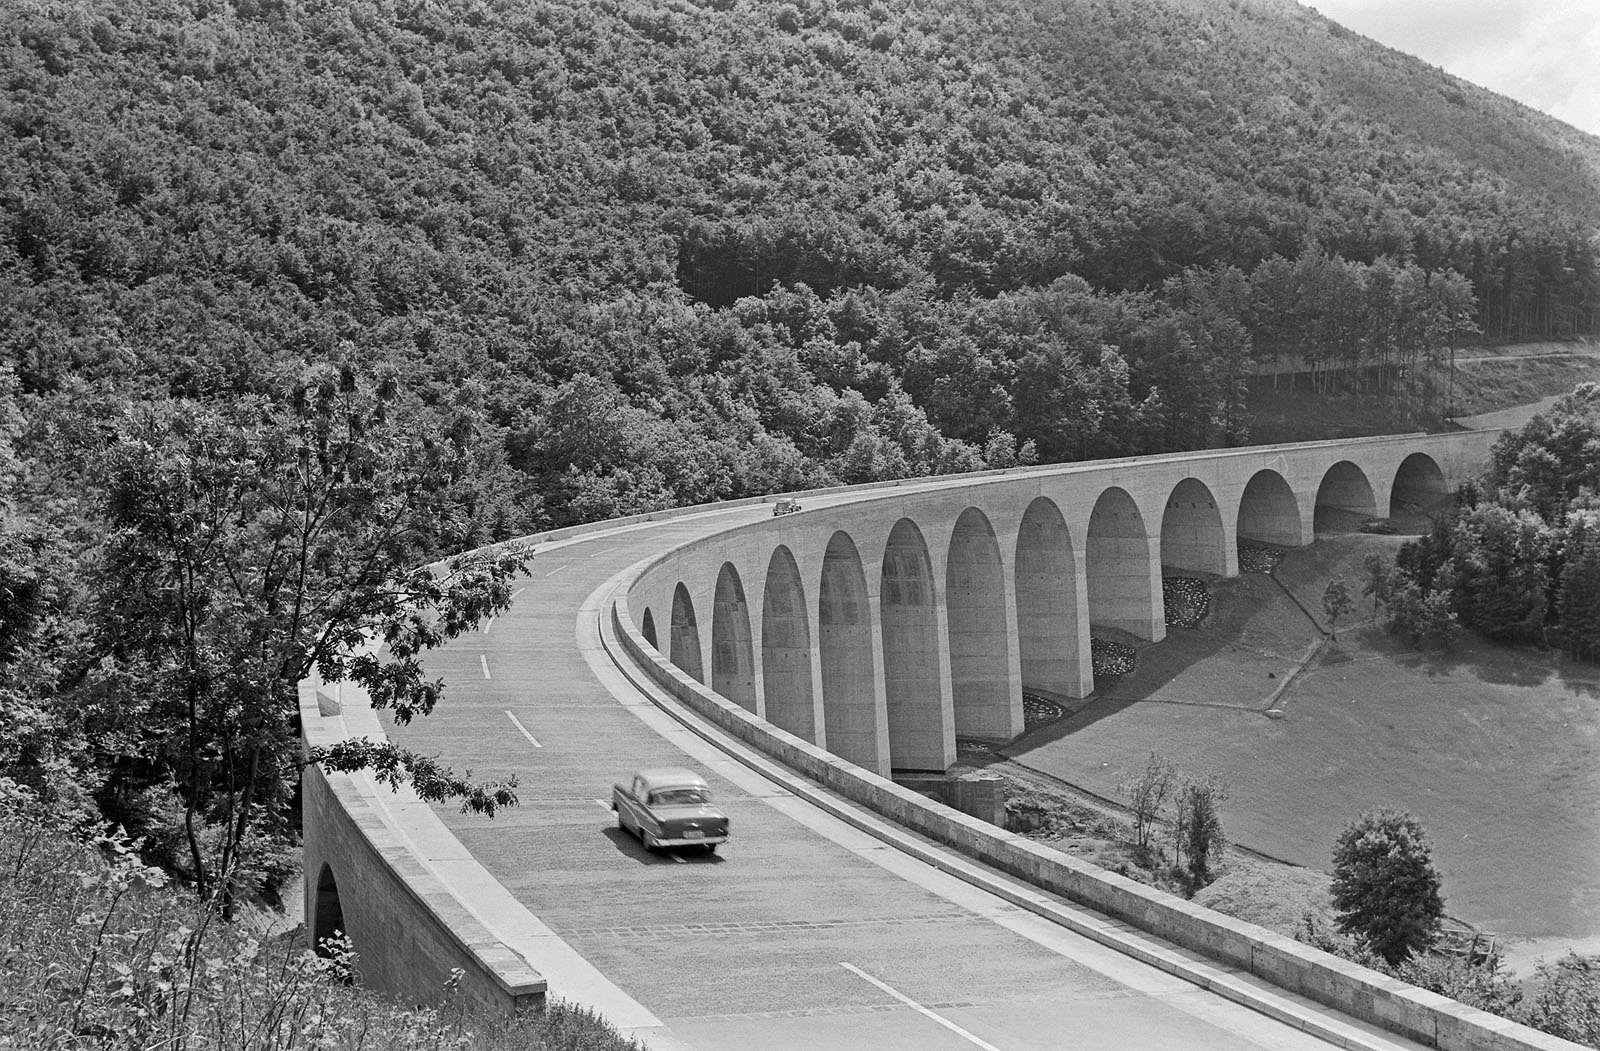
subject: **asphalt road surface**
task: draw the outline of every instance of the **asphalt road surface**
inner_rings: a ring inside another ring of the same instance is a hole
[[[812,805],[681,728],[618,675],[599,648],[596,590],[622,568],[695,536],[770,514],[760,505],[640,526],[539,548],[511,610],[433,655],[428,669],[448,681],[447,696],[433,715],[393,735],[480,778],[518,774],[520,805],[489,820],[438,807],[438,814],[480,862],[601,976],[531,960],[549,978],[552,995],[589,1003],[652,1048],[733,1051],[835,1048],[868,1051],[1029,1051],[1033,1049],[1324,1049],[1329,1043],[1061,927],[905,854]],[[639,767],[685,765],[703,771],[732,822],[733,838],[714,855],[691,850],[651,854],[618,829],[608,805],[611,785]],[[1363,1047],[1416,1047],[1262,986],[1264,995],[1346,1027]]]

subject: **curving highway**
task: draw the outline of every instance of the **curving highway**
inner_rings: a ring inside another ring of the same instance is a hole
[[[391,734],[480,777],[519,774],[521,805],[489,821],[440,807],[435,811],[478,861],[548,929],[549,953],[533,961],[556,996],[589,1004],[652,1048],[968,1051],[1073,1048],[1201,1049],[1414,1048],[1411,1044],[1000,876],[834,800],[821,807],[801,796],[819,794],[730,743],[689,730],[613,662],[601,639],[600,600],[633,566],[692,539],[770,515],[758,504],[627,526],[539,547],[511,610],[435,654],[428,669],[450,683],[436,714]],[[714,855],[685,852],[651,855],[617,829],[607,805],[611,784],[639,766],[688,765],[703,771],[733,822],[734,839]],[[808,507],[862,497],[841,494],[808,499]],[[1067,917],[1070,928],[1036,913],[1053,910]]]

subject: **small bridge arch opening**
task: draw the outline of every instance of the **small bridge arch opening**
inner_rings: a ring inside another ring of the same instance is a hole
[[[737,569],[728,561],[720,569],[713,602],[712,641],[712,690],[749,711],[757,711],[752,635],[745,593]]]
[[[945,590],[947,608],[953,716],[956,735],[1004,740],[1011,736],[1012,689],[1003,568],[1000,549],[989,519],[978,508],[969,507],[958,517],[946,559]]]
[[[880,582],[880,602],[885,692],[891,768],[914,770],[944,770],[949,764],[946,759],[941,680],[941,654],[936,606],[937,598],[932,566],[923,534],[911,519],[901,518],[891,530],[883,559]]]
[[[1072,538],[1059,507],[1050,498],[1037,497],[1026,507],[1018,533],[1014,566],[1018,645],[1023,688],[1077,698],[1086,692],[1086,669],[1081,664],[1077,567]]]
[[[856,545],[848,534],[840,530],[831,536],[824,556],[818,600],[818,645],[821,669],[825,743],[830,752],[867,769],[882,773],[879,748],[876,670],[869,599],[864,572]]]
[[[1376,517],[1378,513],[1373,489],[1364,471],[1350,460],[1335,463],[1325,474],[1318,489],[1314,512],[1314,532],[1331,534],[1354,532],[1368,519]]]
[[[1143,639],[1155,639],[1158,634],[1155,627],[1162,617],[1158,607],[1160,581],[1151,579],[1158,565],[1153,564],[1148,527],[1133,498],[1122,488],[1113,486],[1100,493],[1090,517],[1086,554],[1089,615],[1091,624],[1126,630]]]
[[[1162,517],[1160,559],[1162,565],[1182,569],[1224,575],[1228,572],[1222,516],[1212,492],[1203,482],[1191,477],[1179,482],[1169,495]]]
[[[1413,453],[1403,460],[1396,474],[1390,496],[1390,516],[1431,512],[1449,493],[1444,474],[1434,459],[1423,453]]]
[[[659,649],[657,633],[651,608],[646,607],[643,612],[641,627],[641,631],[646,641],[654,648]]]
[[[770,557],[763,597],[762,640],[762,669],[766,717],[769,722],[812,743],[816,743],[810,632],[804,588],[793,553],[781,544]]]
[[[1264,468],[1251,477],[1242,495],[1237,519],[1237,534],[1240,539],[1288,547],[1302,546],[1304,539],[1298,502],[1288,482],[1275,470]]]
[[[704,683],[705,679],[698,626],[694,608],[687,589],[680,581],[674,589],[671,617],[669,661],[698,682]]]
[[[348,939],[337,882],[331,866],[323,863],[317,878],[314,912],[312,919],[313,947],[316,954],[325,958],[334,956],[337,952],[336,941],[341,936]]]

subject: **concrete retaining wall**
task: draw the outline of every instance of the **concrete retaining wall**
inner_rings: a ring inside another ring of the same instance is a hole
[[[1360,1019],[1443,1051],[1575,1051],[1575,1045],[1374,972],[1258,926],[1228,917],[1094,866],[957,811],[867,771],[771,725],[694,681],[648,646],[633,621],[624,589],[618,589],[610,604],[611,625],[625,654],[670,695],[729,733],[817,783],[900,824],[1029,883]]]

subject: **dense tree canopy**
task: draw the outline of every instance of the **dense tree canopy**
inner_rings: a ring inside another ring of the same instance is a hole
[[[1240,382],[1255,357],[1295,354],[1323,373],[1377,363],[1415,388],[1426,367],[1475,328],[1498,337],[1595,331],[1600,143],[1350,34],[1288,0],[933,2],[902,11],[863,0],[380,3],[267,0],[56,3],[13,4],[0,37],[8,79],[0,100],[0,294],[16,322],[0,330],[0,358],[31,396],[92,387],[170,398],[260,393],[276,361],[323,361],[347,342],[407,373],[427,398],[478,383],[487,423],[529,485],[528,521],[556,523],[781,487],[981,466],[992,434],[1049,459],[1227,443],[1247,434]]]
[[[1432,623],[1445,615],[1501,641],[1563,642],[1573,655],[1600,656],[1600,475],[1600,385],[1585,383],[1517,431],[1503,434],[1492,448],[1489,468],[1479,481],[1463,488],[1454,504],[1437,514],[1428,533],[1401,548],[1392,569],[1377,564],[1368,591],[1389,608],[1390,620],[1417,637],[1424,635],[1421,602],[1434,602]]]
[[[1291,0],[940,0],[908,6],[865,0],[0,0],[0,772],[59,795],[80,789],[103,812],[177,835],[168,856],[198,882],[233,879],[247,823],[275,837],[293,737],[280,721],[294,677],[332,652],[315,634],[319,616],[371,628],[403,622],[383,601],[432,603],[467,617],[501,599],[496,576],[468,566],[456,590],[405,570],[475,544],[605,516],[784,489],[1233,443],[1249,438],[1243,383],[1262,357],[1301,360],[1321,383],[1428,399],[1432,369],[1463,339],[1588,334],[1600,327],[1600,142],[1345,32]],[[288,551],[312,492],[337,494],[316,542]],[[1482,575],[1478,606],[1531,624],[1496,571]],[[1532,460],[1514,467],[1531,492],[1567,492],[1573,480]],[[351,666],[403,708],[430,686]],[[334,549],[378,553],[376,579],[339,562]],[[414,624],[389,641],[419,647],[436,637]],[[315,569],[310,588],[283,575],[294,562]]]

